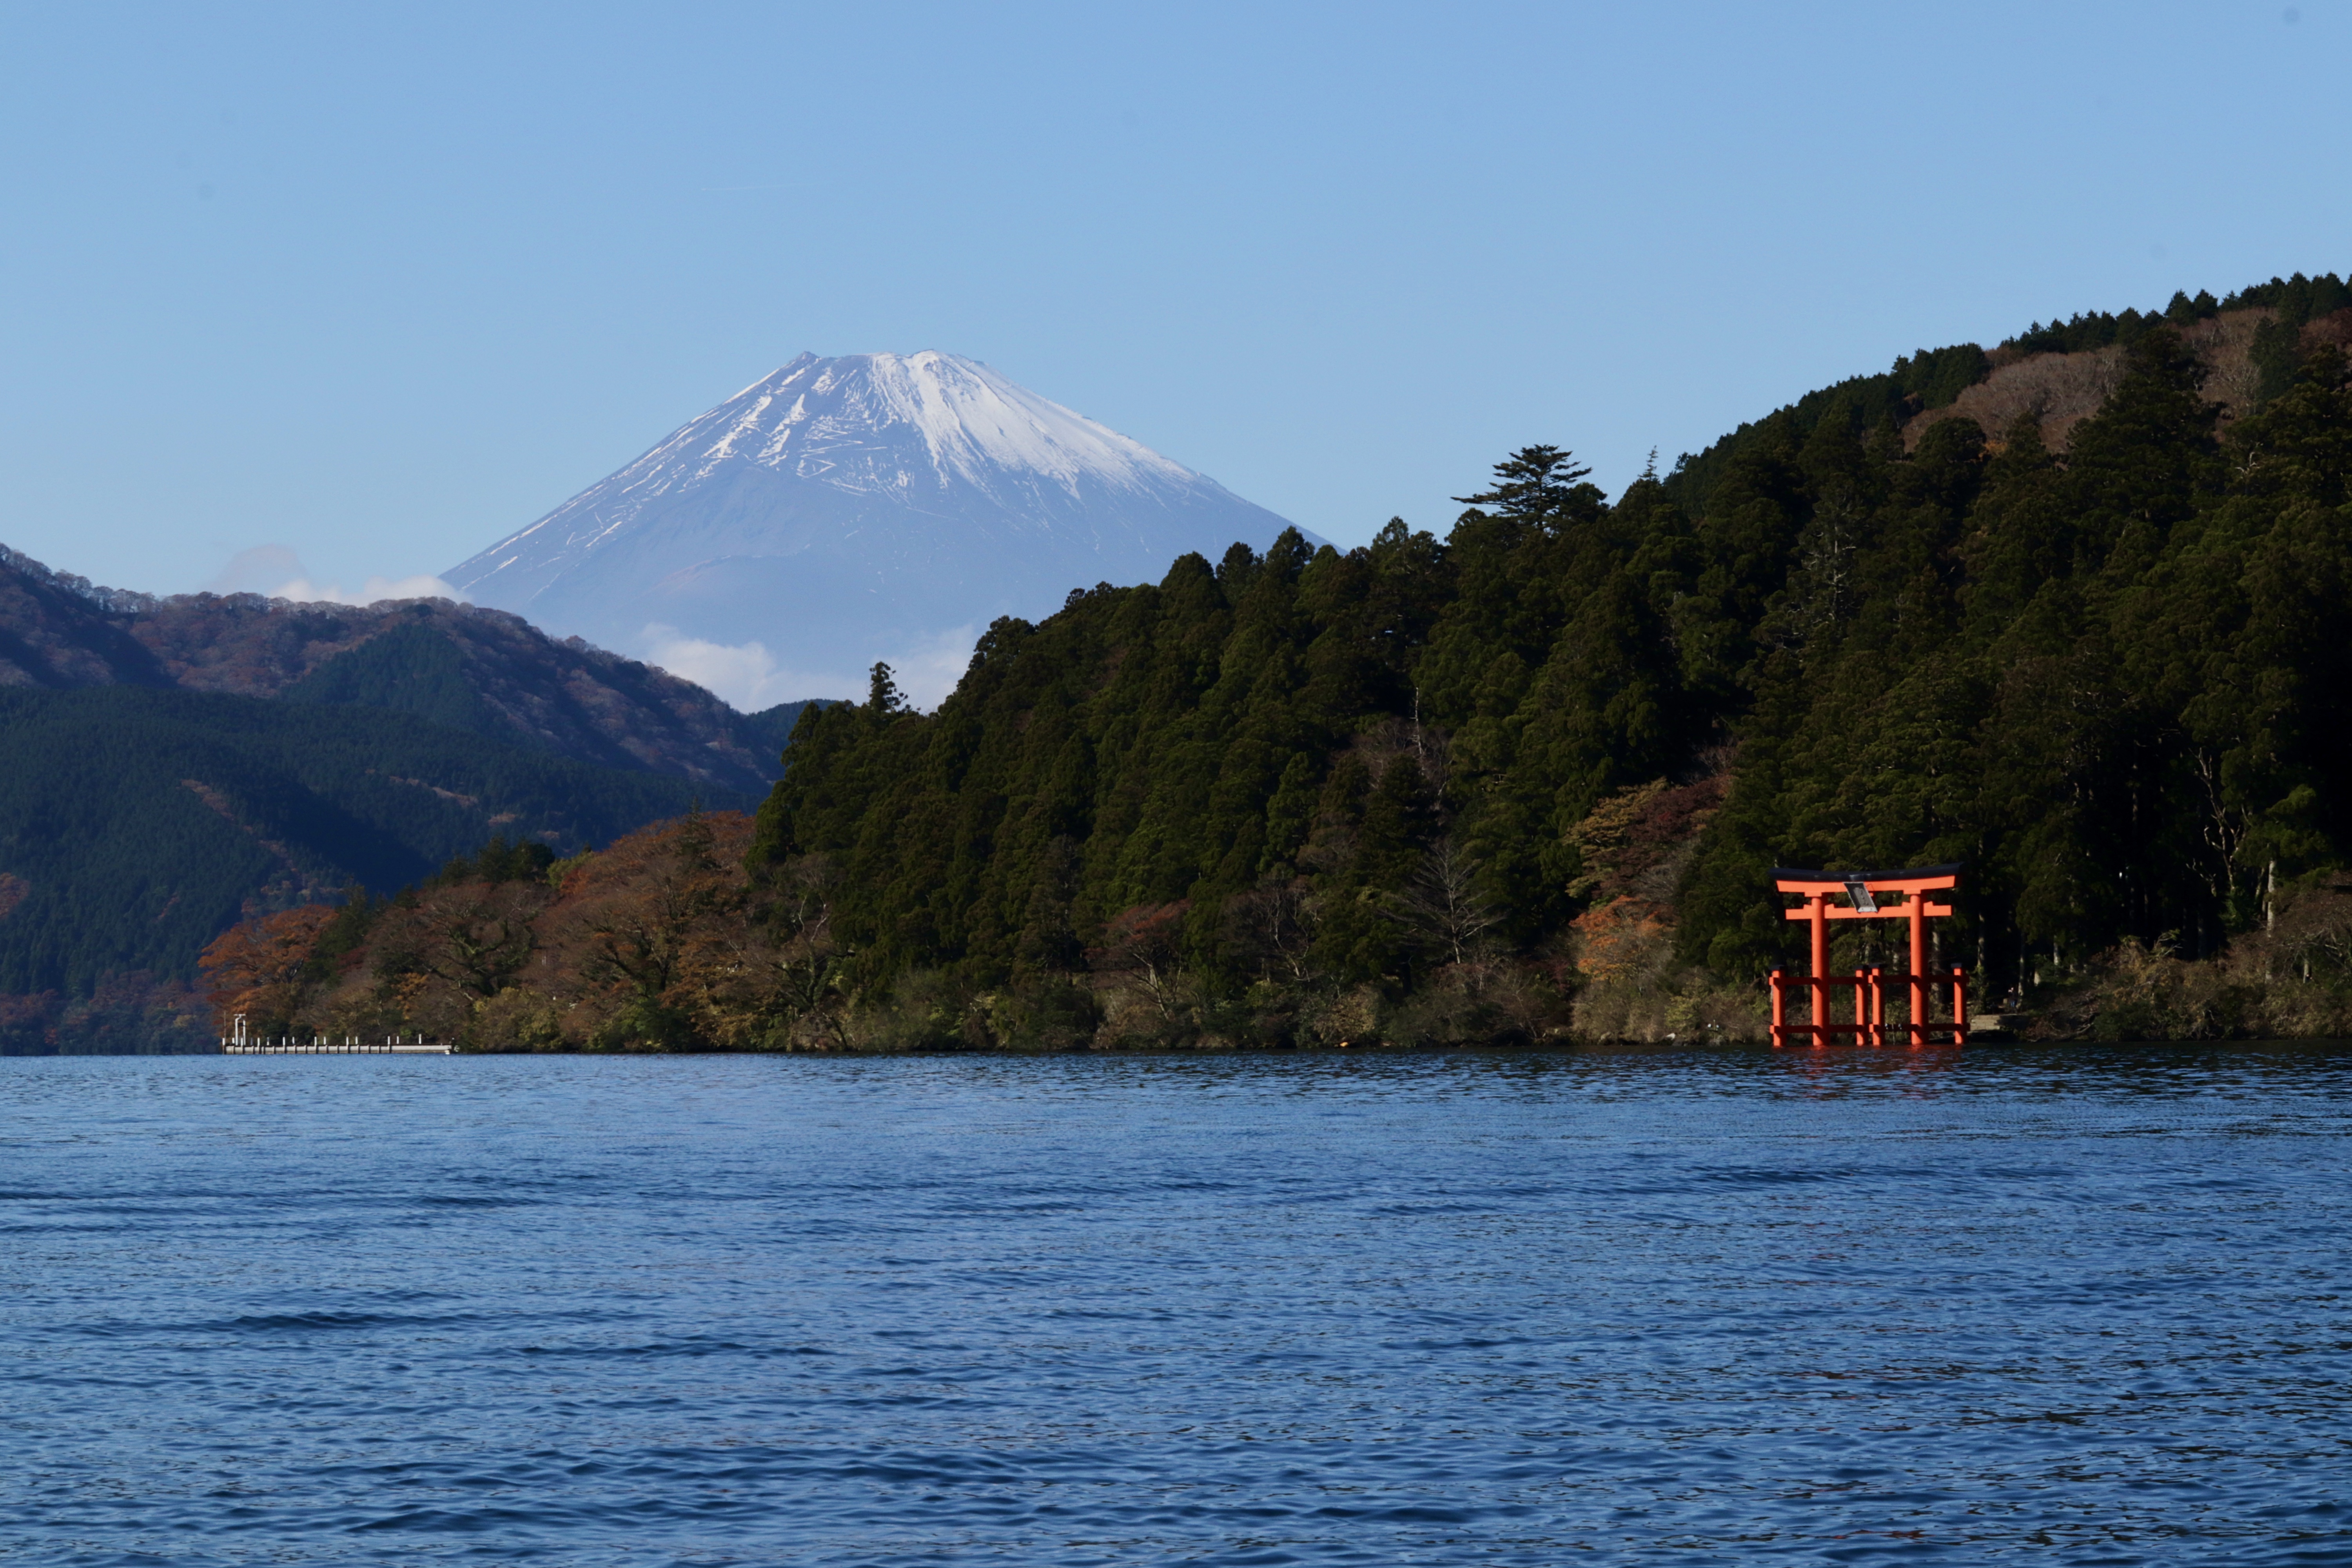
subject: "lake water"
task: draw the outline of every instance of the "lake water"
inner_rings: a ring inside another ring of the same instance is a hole
[[[810,1564],[2313,1563],[2352,1562],[2352,1272],[2346,1265],[2352,1055],[2340,1047],[2055,1051],[1086,1058],[13,1058],[0,1072],[0,1564]]]

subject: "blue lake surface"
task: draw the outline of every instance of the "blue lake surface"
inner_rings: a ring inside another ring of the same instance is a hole
[[[0,1060],[0,1563],[82,1564],[1873,1563],[2329,1563],[2352,1562],[2352,1273],[2346,1257],[2352,1051],[2317,1047],[1093,1058],[67,1058]]]

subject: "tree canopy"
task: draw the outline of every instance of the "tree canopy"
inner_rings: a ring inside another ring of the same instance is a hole
[[[1310,548],[1300,535],[1177,560],[1158,584],[1081,590],[1043,621],[997,620],[936,712],[911,710],[882,665],[864,702],[807,707],[794,720],[785,773],[751,821],[690,818],[604,856],[550,867],[496,844],[411,893],[338,968],[346,1009],[426,1007],[475,1043],[1036,1046],[1486,1041],[1754,1027],[1763,970],[1802,955],[1769,878],[1775,864],[1853,869],[1958,860],[1968,869],[1938,960],[1973,966],[1980,996],[2037,1002],[2103,953],[2120,1017],[2149,1018],[2181,960],[2239,951],[2272,1000],[2196,1003],[2199,1029],[2225,1015],[2302,1029],[2352,1024],[2352,900],[2336,891],[2352,848],[2352,671],[2342,627],[2352,623],[2352,367],[2314,310],[2336,298],[2331,279],[2286,282],[2262,300],[2263,391],[2225,405],[2206,390],[2209,295],[2122,322],[2102,344],[2115,370],[2097,411],[2048,437],[2033,414],[1990,430],[1949,407],[1988,364],[1975,346],[1929,352],[1799,401],[1610,500],[1564,447],[1507,453],[1442,538],[1393,519],[1360,549]],[[271,931],[310,956],[254,972],[316,1012],[333,925]],[[1895,958],[1868,928],[1839,932],[1836,963]]]

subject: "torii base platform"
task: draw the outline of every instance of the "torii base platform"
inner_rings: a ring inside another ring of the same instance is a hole
[[[1777,967],[1770,971],[1771,1040],[1775,1049],[1803,1042],[1819,1047],[1842,1041],[1883,1047],[1893,1036],[1911,1047],[1967,1043],[1966,971],[1956,966],[1945,976],[1927,973],[1925,920],[1951,915],[1951,906],[1928,901],[1925,894],[1958,889],[1958,864],[1895,871],[1847,873],[1777,868],[1774,875],[1778,892],[1803,897],[1802,907],[1784,909],[1785,919],[1807,921],[1811,928],[1811,973],[1798,978]],[[1878,965],[1855,970],[1851,976],[1828,974],[1826,921],[1854,919],[1907,919],[1910,927],[1909,973],[1897,981],[1908,984],[1908,1020],[1890,1026],[1885,1020],[1886,978]],[[1850,989],[1853,996],[1853,1023],[1831,1022],[1832,994]],[[1808,1023],[1788,1021],[1790,993],[1808,995]],[[1950,986],[1950,1017],[1939,1022],[1933,1017],[1936,993]],[[1830,902],[1841,891],[1847,897],[1843,905]],[[1882,908],[1881,898],[1900,902]]]

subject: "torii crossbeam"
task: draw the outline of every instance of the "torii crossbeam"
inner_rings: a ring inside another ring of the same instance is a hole
[[[1925,921],[1952,915],[1952,906],[1928,901],[1927,893],[1957,889],[1958,864],[1899,870],[1851,873],[1781,868],[1773,871],[1777,891],[1803,897],[1802,907],[1784,908],[1784,918],[1811,924],[1811,974],[1799,979],[1776,967],[1770,973],[1772,1045],[1777,1048],[1802,1040],[1820,1047],[1848,1037],[1857,1045],[1884,1046],[1887,1041],[1883,973],[1877,965],[1856,970],[1851,978],[1827,973],[1827,921],[1882,918],[1909,921],[1909,1022],[1895,1027],[1910,1046],[1967,1042],[1966,973],[1957,965],[1949,971],[1951,1017],[1947,1023],[1932,1021],[1933,995],[1945,979],[1927,974]],[[1854,1000],[1854,1023],[1829,1023],[1830,992],[1851,987]],[[1799,987],[1810,994],[1810,1023],[1793,1024],[1787,1020],[1788,993]],[[1842,892],[1846,903],[1831,902]],[[1881,902],[1899,899],[1893,908]]]

